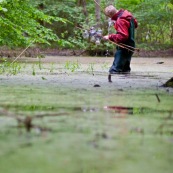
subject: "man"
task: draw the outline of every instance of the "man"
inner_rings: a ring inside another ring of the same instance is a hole
[[[111,20],[115,21],[114,27],[117,32],[114,34],[107,35],[103,37],[106,40],[110,40],[116,43],[126,45],[133,47],[135,47],[134,35],[134,31],[136,27],[137,29],[137,21],[133,16],[131,13],[126,10],[122,9],[118,10],[112,5],[110,5],[105,8],[105,15],[111,18]],[[117,50],[114,56],[114,60],[112,65],[109,71],[110,74],[121,73],[126,72],[130,72],[131,70],[130,66],[131,58],[133,54],[133,51],[117,46]]]

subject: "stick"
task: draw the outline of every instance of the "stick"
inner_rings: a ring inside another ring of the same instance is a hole
[[[76,28],[81,30],[86,31],[87,29],[76,26],[75,25]]]
[[[105,15],[106,15],[104,9],[100,6],[96,0],[93,1],[100,7],[100,8]]]
[[[158,102],[161,102],[159,97],[158,94],[155,94],[156,97]]]
[[[25,51],[32,45],[35,40],[35,38],[22,52],[15,58],[11,64],[13,64]]]
[[[104,12],[103,8],[99,5],[101,4],[97,4],[99,3],[95,0],[94,1],[100,8],[103,12]]]
[[[122,43],[119,44],[127,47],[128,47],[137,51],[141,51],[139,50],[141,49],[133,47]]]
[[[135,52],[135,50],[133,50],[127,47],[127,44],[126,47],[124,43],[124,46],[121,44],[116,43],[110,40],[109,39],[110,42],[122,48],[126,49],[130,51]],[[133,47],[133,49],[134,49],[134,48]]]

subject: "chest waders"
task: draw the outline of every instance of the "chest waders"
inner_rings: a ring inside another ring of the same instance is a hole
[[[135,40],[134,42],[135,32],[134,34],[135,30],[134,18],[133,17],[130,21],[129,35],[129,36],[128,40],[126,44],[130,46],[135,47]]]
[[[115,52],[114,59],[113,63],[109,71],[110,74],[125,72],[130,72],[131,70],[130,66],[131,58],[133,54],[133,52],[129,50],[119,47],[117,47],[117,51]],[[134,47],[135,47],[134,34],[135,27],[134,20],[135,19],[131,18],[130,23],[129,33],[129,37],[127,41],[124,44]],[[119,17],[122,15],[121,13]]]

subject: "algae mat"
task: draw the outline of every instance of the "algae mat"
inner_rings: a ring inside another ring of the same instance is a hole
[[[132,65],[133,72],[129,75],[125,74],[112,76],[112,83],[108,83],[107,76],[107,66],[111,63],[112,59],[106,58],[76,58],[48,57],[39,64],[37,59],[33,59],[33,63],[21,63],[22,68],[19,74],[15,75],[0,75],[0,90],[1,94],[0,101],[0,164],[1,172],[10,173],[45,173],[49,172],[74,173],[139,173],[147,172],[158,173],[171,173],[173,169],[173,91],[171,88],[164,88],[160,87],[164,82],[172,76],[172,70],[171,59],[158,58],[156,59],[151,59],[133,58]],[[157,62],[164,62],[162,65]]]

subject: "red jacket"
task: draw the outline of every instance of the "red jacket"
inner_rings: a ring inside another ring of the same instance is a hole
[[[130,25],[130,21],[132,17],[134,18],[135,29],[136,27],[137,29],[137,21],[132,15],[131,13],[126,10],[121,9],[121,10],[118,11],[111,19],[111,20],[116,21],[114,25],[115,30],[116,28],[117,33],[115,34],[110,34],[109,37],[110,40],[115,42],[118,43],[124,43],[128,40],[129,34],[128,29],[129,31]]]

